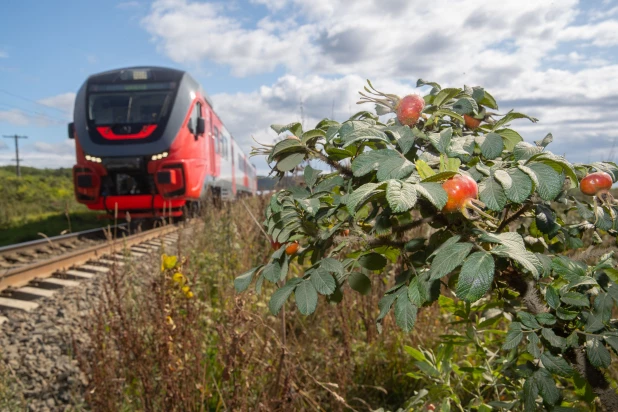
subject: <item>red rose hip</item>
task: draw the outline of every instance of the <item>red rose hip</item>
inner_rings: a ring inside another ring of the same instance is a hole
[[[581,192],[587,195],[593,196],[602,191],[606,191],[610,189],[613,183],[612,178],[608,173],[604,172],[595,172],[590,174],[589,174],[581,180],[580,184],[580,188]]]
[[[397,118],[402,125],[412,126],[417,123],[420,117],[425,105],[424,99],[421,96],[412,94],[404,97],[398,102],[395,108],[397,114]]]

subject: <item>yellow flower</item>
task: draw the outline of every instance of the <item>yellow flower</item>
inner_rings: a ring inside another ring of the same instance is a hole
[[[177,283],[181,284],[185,282],[185,278],[184,275],[179,272],[177,272],[172,276],[172,280]]]
[[[182,289],[183,292],[187,298],[192,298],[194,296],[189,286],[183,286]]]
[[[169,256],[165,254],[162,255],[162,260],[161,271],[163,271],[167,269],[172,269],[177,266],[176,265],[178,261],[178,260],[177,256]]]

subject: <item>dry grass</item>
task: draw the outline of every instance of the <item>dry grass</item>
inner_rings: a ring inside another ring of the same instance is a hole
[[[389,316],[384,325],[386,333],[378,334],[376,329],[377,303],[391,282],[387,274],[375,278],[372,292],[364,297],[350,292],[338,306],[321,301],[316,313],[308,317],[298,314],[293,303],[278,318],[268,314],[267,303],[273,287],[265,285],[260,297],[253,292],[237,295],[233,287],[233,277],[265,260],[271,251],[269,243],[239,202],[219,210],[211,209],[206,212],[204,229],[192,236],[182,255],[188,258],[181,271],[187,278],[195,297],[188,300],[170,279],[171,270],[161,273],[158,261],[148,267],[134,268],[110,276],[105,286],[105,294],[95,306],[89,326],[91,341],[88,345],[76,348],[82,365],[92,379],[87,394],[90,406],[95,410],[269,410],[368,410],[383,406],[396,409],[416,391],[415,381],[404,375],[411,367],[410,358],[403,350],[404,345],[433,345],[439,334],[445,331],[437,308],[423,309],[419,315],[417,333],[405,334],[395,328]],[[246,203],[260,220],[265,200],[257,198]]]

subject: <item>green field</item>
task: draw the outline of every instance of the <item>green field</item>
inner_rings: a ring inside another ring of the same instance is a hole
[[[47,236],[54,236],[63,233],[79,231],[103,226],[108,222],[98,219],[99,214],[89,211],[86,207],[76,202],[73,191],[72,174],[71,169],[39,169],[28,167],[21,167],[22,178],[16,177],[14,166],[0,166],[0,245],[6,245],[41,238],[43,234]]]

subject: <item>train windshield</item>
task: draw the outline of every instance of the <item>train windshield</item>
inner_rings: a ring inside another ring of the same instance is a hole
[[[173,95],[173,84],[168,83],[158,84],[150,84],[132,85],[128,84],[118,85],[92,85],[89,90],[88,107],[88,120],[96,126],[102,126],[140,124],[157,124],[168,115],[171,107]]]

